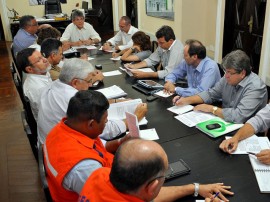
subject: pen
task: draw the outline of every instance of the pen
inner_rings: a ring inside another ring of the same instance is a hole
[[[256,153],[250,152],[246,152],[249,154],[256,156]]]
[[[211,202],[218,196],[220,192],[217,192],[211,200],[210,202]]]
[[[179,97],[178,97],[173,104],[174,106],[178,100],[181,98]]]

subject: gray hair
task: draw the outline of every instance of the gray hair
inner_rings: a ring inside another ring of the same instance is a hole
[[[226,69],[233,69],[238,73],[242,72],[244,69],[246,72],[246,76],[248,76],[251,72],[251,68],[250,59],[244,51],[240,50],[236,50],[231,52],[224,57],[222,61],[222,66]]]
[[[84,15],[82,11],[81,13],[81,11],[76,9],[76,10],[73,11],[71,15],[72,20],[73,22],[76,18],[77,17],[83,17],[84,19]]]
[[[76,58],[71,58],[73,59],[66,59],[63,65],[63,67],[60,73],[59,78],[60,81],[66,84],[69,84],[74,78],[83,79],[88,78],[86,77],[90,74],[88,73],[94,72],[94,68],[90,62],[80,59]]]

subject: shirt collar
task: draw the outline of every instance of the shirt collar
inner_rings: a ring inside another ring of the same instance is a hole
[[[195,69],[196,71],[201,72],[203,68],[204,64],[206,61],[207,56],[206,58],[205,56],[205,58],[201,60],[199,64]]]
[[[171,45],[168,50],[163,49],[162,48],[163,52],[170,51],[171,49],[174,45],[176,41],[175,39],[174,41]]]

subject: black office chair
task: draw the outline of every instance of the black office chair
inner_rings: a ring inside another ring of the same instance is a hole
[[[51,14],[62,13],[61,4],[59,0],[49,0],[45,1],[45,15],[47,14]]]
[[[36,160],[38,160],[37,140],[38,135],[37,134],[37,123],[33,115],[28,97],[24,96],[25,104],[24,109],[25,113],[25,119],[27,123],[29,126],[31,132],[29,133],[27,133],[28,138],[31,148]]]
[[[158,46],[158,42],[156,41],[152,41],[151,48],[152,53],[156,50]]]
[[[225,75],[225,71],[222,65],[218,63],[216,64],[218,65],[221,77],[223,77]]]
[[[38,153],[39,172],[40,174],[42,185],[42,186],[46,199],[47,202],[52,202],[52,198],[49,190],[48,183],[46,177],[46,172],[44,164],[43,146],[43,145],[40,144],[39,146]]]

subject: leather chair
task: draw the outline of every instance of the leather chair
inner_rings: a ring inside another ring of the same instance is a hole
[[[49,0],[45,1],[45,15],[47,14],[51,14],[62,13],[61,5],[59,0]]]
[[[38,155],[39,171],[40,175],[42,184],[42,187],[45,194],[46,200],[48,202],[52,202],[52,198],[50,193],[46,177],[46,174],[47,176],[44,164],[43,146],[43,145],[40,144],[38,150]]]

